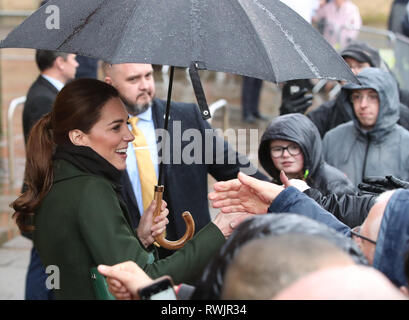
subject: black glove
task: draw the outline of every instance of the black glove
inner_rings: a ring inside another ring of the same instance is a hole
[[[308,89],[304,88],[297,92],[292,95],[290,91],[290,86],[284,86],[282,94],[282,103],[280,107],[280,115],[292,113],[304,113],[312,104],[313,95],[311,94],[306,95]]]
[[[383,177],[367,177],[363,179],[363,183],[359,183],[358,187],[363,193],[378,194],[382,193],[386,191],[400,188],[409,189],[409,182],[396,178],[390,175]]]

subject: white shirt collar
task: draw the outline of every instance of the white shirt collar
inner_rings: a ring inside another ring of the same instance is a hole
[[[137,117],[141,120],[148,121],[152,121],[152,112],[151,105],[147,110],[137,115]],[[132,115],[129,116],[132,117]]]
[[[64,83],[63,83],[60,81],[56,79],[46,75],[42,74],[41,76],[45,78],[47,80],[59,91],[64,87]]]

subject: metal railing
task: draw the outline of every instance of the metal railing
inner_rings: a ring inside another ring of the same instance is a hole
[[[0,17],[27,17],[31,15],[34,11],[24,10],[0,10]]]
[[[212,117],[207,120],[211,125],[213,117],[217,110],[222,109],[223,111],[223,116],[222,114],[223,119],[223,123],[222,127],[224,132],[229,126],[229,119],[228,114],[227,101],[224,99],[220,99],[210,105],[209,108],[211,116]]]
[[[24,104],[26,100],[26,96],[23,96],[12,100],[10,104],[8,109],[7,128],[7,139],[8,159],[9,181],[10,185],[10,189],[13,190],[15,182],[15,168],[14,164],[15,160],[14,149],[14,141],[13,122],[14,114],[16,110],[19,106]]]
[[[346,30],[353,30],[357,31],[357,36],[356,40],[359,40],[365,42],[378,50],[383,60],[381,68],[391,70],[396,77],[401,88],[409,90],[409,39],[403,35],[388,30],[365,26],[361,26],[360,30],[344,27],[339,30],[338,39],[338,43],[334,46],[339,50],[343,48],[340,48],[340,40],[342,32]],[[315,94],[319,92],[326,83],[328,81],[324,79],[318,82],[318,84],[314,87],[313,92]],[[331,92],[331,97],[334,97],[339,91],[339,87],[333,92]]]

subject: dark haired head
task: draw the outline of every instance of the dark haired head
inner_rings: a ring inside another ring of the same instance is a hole
[[[22,232],[29,232],[33,230],[31,217],[34,215],[34,212],[50,189],[53,181],[53,156],[56,145],[61,145],[72,144],[68,134],[72,130],[79,129],[85,133],[88,133],[100,118],[102,109],[109,100],[113,98],[119,98],[118,91],[110,85],[104,82],[93,79],[78,79],[66,85],[59,93],[55,101],[51,112],[40,119],[31,129],[27,145],[27,158],[25,172],[25,182],[27,189],[12,205],[15,211],[14,216],[19,227]]]
[[[62,57],[65,61],[68,55],[69,54],[60,52],[45,50],[36,50],[35,60],[38,67],[41,72],[51,68],[58,57]]]

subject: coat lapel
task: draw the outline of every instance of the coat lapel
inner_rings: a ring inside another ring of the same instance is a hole
[[[50,91],[56,95],[57,95],[59,91],[46,79],[42,76],[40,75],[37,79],[38,83],[42,86],[43,86],[50,90]]]

